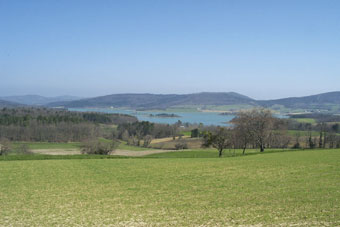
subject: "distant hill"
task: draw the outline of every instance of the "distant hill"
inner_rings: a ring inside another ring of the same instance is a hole
[[[305,109],[329,109],[333,107],[331,106],[340,106],[340,92],[328,92],[330,93],[325,93],[321,94],[302,97],[295,97],[279,99],[275,100],[257,101],[259,104],[265,107],[271,107],[275,105],[281,105],[287,108],[293,108],[298,109],[296,108]]]
[[[260,106],[282,112],[299,112],[303,111],[318,112],[325,112],[340,113],[340,92],[332,92],[302,97],[295,97],[272,100],[255,100],[246,96],[233,92],[201,92],[203,93],[185,94],[181,95],[175,94],[116,94],[92,98],[83,99],[74,101],[65,101],[49,103],[45,106],[54,107],[79,108],[90,107],[98,108],[103,107],[124,107],[141,110],[146,109],[166,109],[171,107],[186,106],[224,106],[237,105]]]
[[[9,107],[16,107],[23,106],[22,104],[11,102],[3,100],[0,100],[0,108]]]
[[[36,95],[23,95],[21,96],[14,96],[0,97],[1,100],[23,104],[28,105],[36,105],[38,106],[45,105],[52,102],[71,101],[77,100],[81,99],[79,97],[71,96],[63,96],[51,97],[47,97]]]
[[[172,94],[165,95],[161,94],[116,94],[74,101],[66,102],[57,102],[48,104],[48,106],[53,107],[57,107],[61,106],[71,108],[71,107],[75,108],[88,107],[125,107],[139,109],[165,109],[170,107],[188,105],[214,105],[218,106],[223,105],[228,105],[243,104],[256,105],[256,101],[248,97],[234,92],[222,93],[202,92],[204,93],[186,94],[182,95]]]

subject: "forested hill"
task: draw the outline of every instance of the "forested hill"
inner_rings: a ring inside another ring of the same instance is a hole
[[[125,107],[140,109],[162,108],[163,109],[175,106],[186,105],[228,105],[243,104],[256,105],[256,101],[246,96],[236,93],[232,92],[224,93],[217,93],[203,92],[205,93],[185,94],[181,95],[173,94],[164,95],[160,94],[116,94],[104,96],[99,97],[68,102],[57,102],[48,104],[48,106],[53,107],[63,106],[64,107]]]
[[[329,104],[336,105],[340,105],[340,92],[330,92],[326,93],[315,95],[300,97],[295,97],[279,99],[275,100],[257,101],[260,105],[267,107],[269,107],[273,105],[282,105],[286,107],[295,108],[309,108],[312,106],[323,106]]]
[[[22,104],[11,102],[3,100],[0,100],[0,108],[9,107],[16,107],[23,106]]]
[[[82,99],[81,98],[74,96],[62,96],[50,97],[46,97],[38,95],[22,95],[18,96],[10,96],[0,97],[0,99],[5,101],[23,104],[28,105],[33,105],[35,106],[44,105],[52,102],[71,101]]]
[[[313,111],[327,111],[335,113],[340,113],[340,92],[332,92],[302,97],[295,97],[272,100],[256,100],[240,94],[232,92],[201,92],[203,93],[185,94],[116,94],[72,101],[52,102],[45,106],[52,107],[79,108],[88,107],[124,107],[141,110],[146,109],[166,109],[171,107],[186,106],[216,106],[239,105],[262,106],[262,107],[271,108],[280,111],[280,108],[287,108],[293,112],[302,110]]]

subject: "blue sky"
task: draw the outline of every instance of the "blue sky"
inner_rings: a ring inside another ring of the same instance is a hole
[[[268,99],[292,96],[300,96],[330,91],[340,90],[340,0],[272,0],[268,1],[240,0],[201,0],[142,0],[106,0],[91,1],[81,0],[21,0],[0,0],[0,96],[21,94],[36,94],[51,96],[68,94],[86,97],[117,93],[188,93],[206,91],[226,92],[234,91],[259,99]]]

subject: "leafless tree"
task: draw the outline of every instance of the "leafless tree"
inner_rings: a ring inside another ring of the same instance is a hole
[[[149,147],[149,146],[151,143],[152,139],[153,139],[151,135],[146,135],[143,139],[143,147]]]
[[[237,138],[237,141],[243,150],[243,156],[245,153],[245,151],[248,145],[248,144],[252,142],[254,138],[254,132],[252,128],[252,124],[251,119],[252,121],[251,112],[249,111],[245,111],[237,114],[237,117],[232,120],[231,123],[235,126],[234,129],[235,138]]]
[[[232,135],[230,130],[222,127],[220,127],[214,132],[206,132],[203,137],[203,141],[204,141],[202,145],[203,147],[207,147],[211,146],[217,149],[219,154],[219,157],[221,157],[223,153],[223,150],[231,146]]]
[[[248,143],[252,141],[254,143],[259,147],[261,152],[263,152],[274,127],[275,119],[270,111],[265,109],[255,109],[239,113],[235,119],[232,122],[235,126],[236,131],[242,141],[244,152]]]

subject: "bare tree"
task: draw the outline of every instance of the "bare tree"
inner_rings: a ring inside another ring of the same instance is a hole
[[[243,145],[244,152],[248,143],[252,141],[254,143],[259,147],[261,152],[263,152],[273,129],[275,119],[272,115],[271,111],[264,109],[253,109],[253,110],[242,112],[238,114],[238,116],[231,122],[235,125],[235,129],[239,135],[242,141]]]
[[[243,156],[245,153],[245,151],[249,143],[251,143],[254,138],[254,136],[252,128],[252,123],[251,121],[252,119],[250,110],[245,112],[240,112],[238,113],[236,118],[232,119],[231,123],[235,125],[234,129],[235,137],[243,150]]]
[[[203,137],[203,141],[204,141],[202,145],[204,147],[209,147],[211,146],[217,149],[219,153],[219,157],[221,157],[224,149],[229,148],[227,147],[231,145],[231,133],[229,129],[224,128],[220,127],[222,128],[218,128],[217,131],[213,132],[206,132]]]
[[[300,149],[301,147],[300,142],[300,138],[301,136],[299,132],[298,131],[295,135],[295,142],[293,146],[294,149]]]
[[[149,147],[149,146],[151,143],[152,139],[153,139],[151,135],[146,135],[143,139],[143,147]]]

